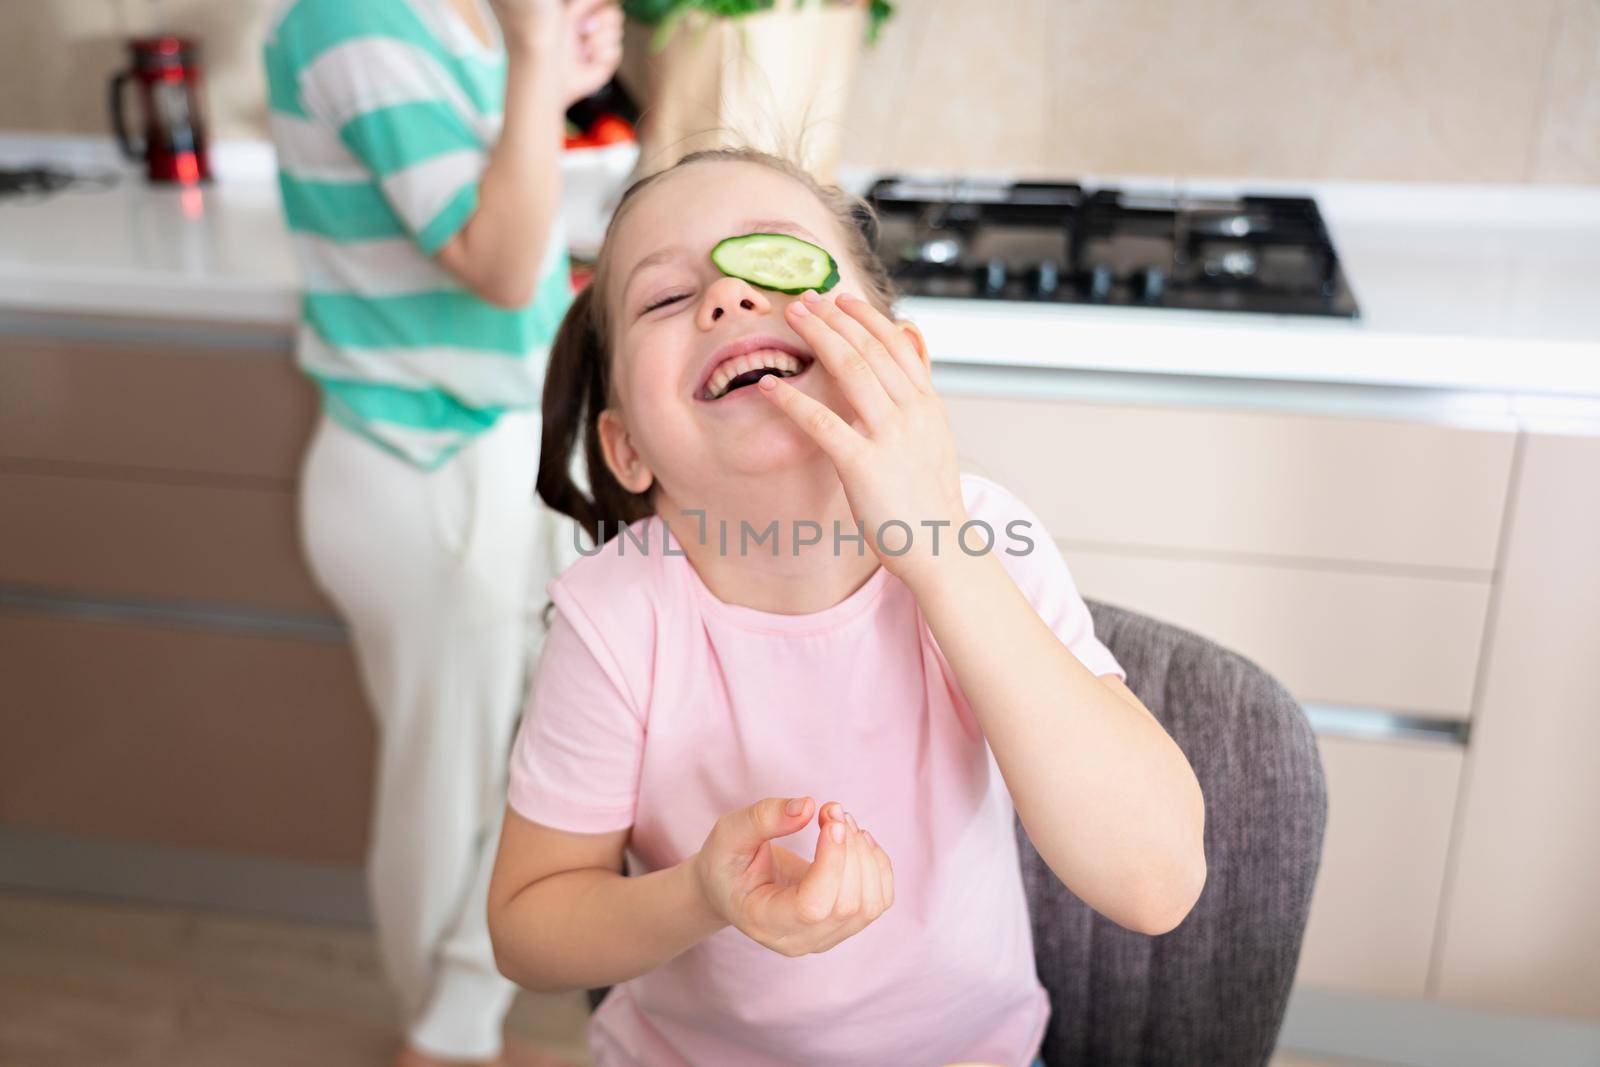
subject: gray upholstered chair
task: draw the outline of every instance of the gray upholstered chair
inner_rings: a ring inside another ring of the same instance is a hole
[[[1045,866],[1018,824],[1019,849],[1033,925],[1037,971],[1054,1007],[1042,1054],[1048,1067],[1127,1065],[1263,1065],[1269,1060],[1286,1009],[1321,853],[1326,813],[1325,785],[1316,740],[1298,703],[1264,669],[1202,637],[1134,612],[1090,602],[1096,633],[1127,672],[1129,685],[1173,737],[1195,770],[1206,801],[1207,884],[1193,910],[1175,930],[1155,938],[1128,931],[1086,907]]]
[[[1262,668],[1202,637],[1127,610],[1090,602],[1097,634],[1127,671],[1129,685],[1175,739],[1193,766],[1205,796],[1208,880],[1200,899],[1180,927],[1156,938],[1128,931],[1093,911],[1066,888],[1040,858],[1019,823],[1016,830],[1034,934],[1037,971],[1054,1007],[1041,1054],[1049,1067],[1152,1065],[1247,1067],[1266,1064],[1276,1043],[1298,958],[1321,852],[1326,813],[1325,787],[1319,753],[1308,722],[1297,702]],[[597,1005],[607,990],[592,990],[590,1004]]]

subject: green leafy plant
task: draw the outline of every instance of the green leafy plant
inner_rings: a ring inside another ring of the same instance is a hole
[[[621,7],[626,17],[641,23],[658,27],[651,40],[651,51],[659,51],[670,37],[680,20],[691,12],[698,11],[714,17],[738,18],[772,9],[775,0],[622,0]],[[891,0],[867,0],[867,40],[869,44],[877,42],[883,24],[894,13]],[[800,0],[799,7],[820,0]]]

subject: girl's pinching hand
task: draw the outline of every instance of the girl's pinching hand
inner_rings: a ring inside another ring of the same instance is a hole
[[[757,388],[818,445],[837,469],[854,516],[864,527],[868,543],[888,571],[907,581],[930,565],[935,553],[953,550],[957,532],[966,517],[953,438],[944,408],[921,357],[907,332],[863,299],[844,292],[834,297],[808,292],[787,306],[787,320],[834,378],[858,417],[850,424],[825,405],[773,374],[761,378]]]
[[[826,951],[868,926],[893,903],[893,873],[887,853],[836,802],[825,806],[819,817],[819,837],[812,862],[771,840],[797,832],[811,821],[813,801],[805,796],[792,815],[786,798],[767,798],[721,817],[692,861],[704,901],[715,914],[767,948],[791,957]]]

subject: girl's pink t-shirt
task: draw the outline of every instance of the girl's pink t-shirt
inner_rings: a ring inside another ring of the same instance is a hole
[[[816,614],[779,615],[721,602],[707,589],[676,543],[664,553],[665,524],[652,518],[572,567],[548,587],[557,612],[512,753],[508,803],[523,817],[557,829],[588,834],[632,828],[626,854],[630,875],[677,865],[698,850],[718,817],[765,797],[811,795],[819,804],[837,799],[881,842],[895,866],[895,902],[875,923],[825,953],[787,958],[728,926],[652,972],[614,987],[590,1021],[590,1044],[598,1067],[924,1067],[970,1061],[1027,1067],[1042,1040],[1051,1007],[1037,976],[1009,792],[969,704],[907,587],[881,567],[845,600]],[[961,479],[968,514],[994,529],[994,550],[1035,609],[1077,658],[1095,675],[1126,675],[1099,639],[1060,553],[1032,512],[994,482],[969,474]],[[815,816],[805,829],[778,841],[810,860],[819,833]],[[1018,519],[1033,548],[1025,554],[1007,529]],[[939,549],[958,551],[945,530]]]

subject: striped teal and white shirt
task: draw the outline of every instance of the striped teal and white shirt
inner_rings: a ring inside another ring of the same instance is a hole
[[[503,44],[487,49],[441,0],[288,0],[274,15],[264,50],[272,135],[277,147],[283,205],[306,283],[298,351],[299,366],[318,383],[329,416],[425,470],[437,468],[506,410],[538,405],[550,342],[571,299],[566,244],[557,219],[533,301],[524,309],[504,310],[478,298],[430,258],[459,232],[476,208],[478,183],[502,121],[506,70]]]

